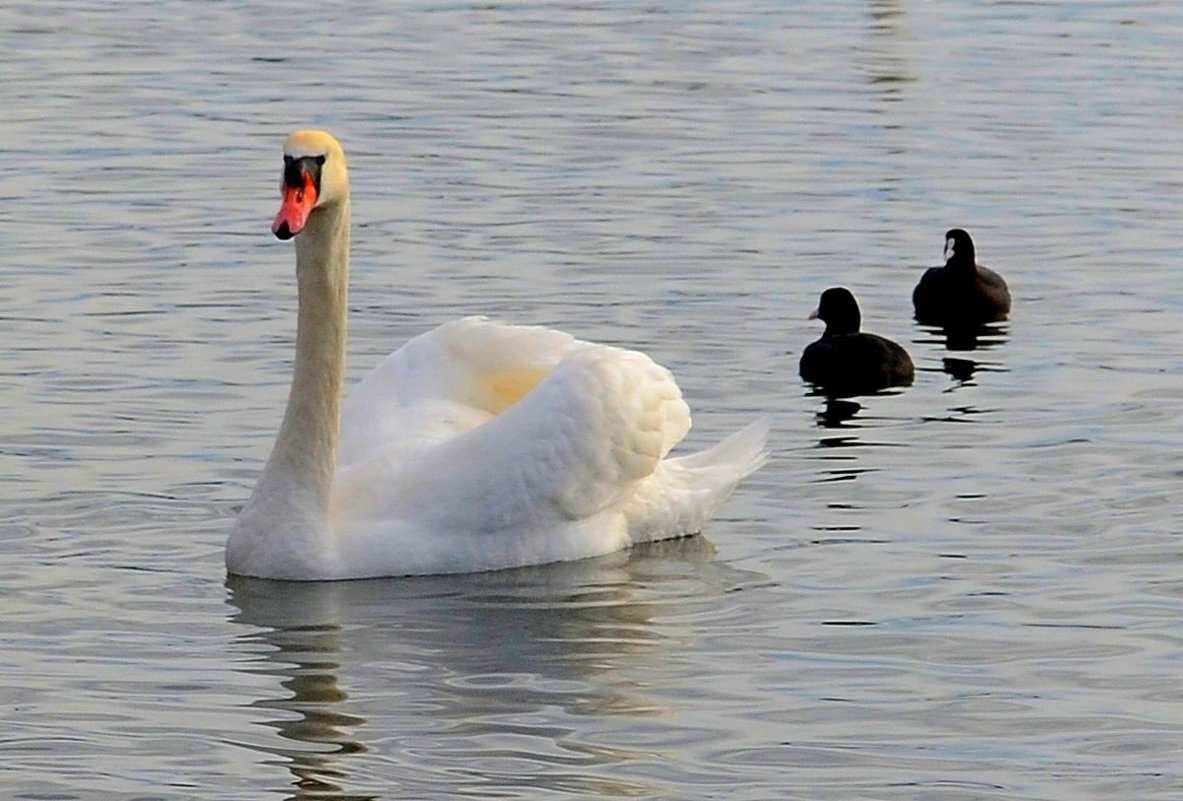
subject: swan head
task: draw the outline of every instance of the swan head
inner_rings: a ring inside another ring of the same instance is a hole
[[[282,204],[272,226],[272,232],[280,239],[290,239],[301,232],[316,209],[339,203],[348,198],[349,186],[346,162],[343,150],[335,138],[326,132],[313,130],[302,130],[290,134],[283,144],[284,170],[280,185]]]

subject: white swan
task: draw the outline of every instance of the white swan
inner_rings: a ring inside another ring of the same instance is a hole
[[[350,231],[349,184],[344,153],[335,139],[322,131],[299,131],[284,144],[283,202],[272,229],[280,239],[295,237],[299,302],[296,355],[288,404],[272,453],[226,544],[226,566],[232,574],[282,579],[318,580],[481,571],[603,555],[637,542],[694,534],[742,478],[765,462],[767,423],[756,422],[709,450],[675,459],[666,456],[691,426],[688,410],[670,373],[641,353],[583,342],[557,330],[507,325],[474,317],[451,322],[411,340],[366,376],[342,405]]]

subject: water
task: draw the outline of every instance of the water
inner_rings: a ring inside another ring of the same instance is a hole
[[[240,798],[1173,799],[1183,796],[1182,549],[1177,533],[1183,383],[1180,351],[1183,85],[1178,80],[1183,8],[1175,2],[879,2],[628,4],[7,3],[0,19],[0,410],[0,721],[0,777],[10,798],[35,800]],[[283,135],[307,124],[332,129],[349,149],[354,183],[353,379],[405,338],[459,314],[483,313],[643,348],[675,371],[697,417],[690,444],[702,445],[762,414],[773,419],[773,461],[738,492],[700,538],[582,563],[480,576],[304,586],[225,580],[222,543],[266,456],[286,393],[295,305],[291,247],[270,237]],[[861,299],[866,328],[906,343],[920,371],[911,389],[830,403],[796,379],[796,358],[820,328],[805,319],[823,288],[843,283]],[[909,291],[955,224],[975,234],[980,259],[1009,278],[1016,310],[972,350],[949,351],[942,335],[911,322]]]

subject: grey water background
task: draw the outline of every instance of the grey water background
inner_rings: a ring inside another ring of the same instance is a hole
[[[1179,537],[1183,176],[1183,5],[1173,2],[949,2],[589,3],[16,2],[0,10],[0,571],[0,783],[13,799],[365,798],[944,799],[1175,799],[1183,797],[1183,550]],[[271,238],[283,135],[305,125],[333,130],[351,154],[355,219],[350,358],[352,379],[413,334],[461,314],[482,313],[644,349],[675,372],[696,416],[688,444],[701,446],[761,415],[771,418],[773,455],[698,538],[582,563],[477,576],[307,585],[225,580],[223,540],[268,452],[288,386],[295,305],[292,247]],[[919,367],[913,388],[835,403],[813,393],[795,375],[800,350],[821,333],[806,317],[824,287],[847,284],[862,301],[865,328],[904,342]],[[956,225],[975,234],[980,259],[1010,280],[1013,316],[965,351],[911,320],[910,289]]]

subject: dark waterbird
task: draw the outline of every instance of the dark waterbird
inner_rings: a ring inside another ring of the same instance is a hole
[[[852,293],[844,287],[835,287],[822,293],[818,308],[810,315],[810,319],[819,318],[827,325],[821,338],[806,347],[800,360],[800,376],[828,393],[838,395],[869,394],[888,387],[911,384],[914,377],[913,362],[904,348],[889,339],[873,334],[860,332],[861,316],[858,304]]]
[[[913,293],[915,317],[921,323],[951,328],[973,327],[986,323],[1006,319],[1011,307],[1011,298],[1006,282],[998,273],[976,263],[974,242],[967,232],[961,229],[950,229],[945,236],[945,266],[929,268],[922,276]]]

